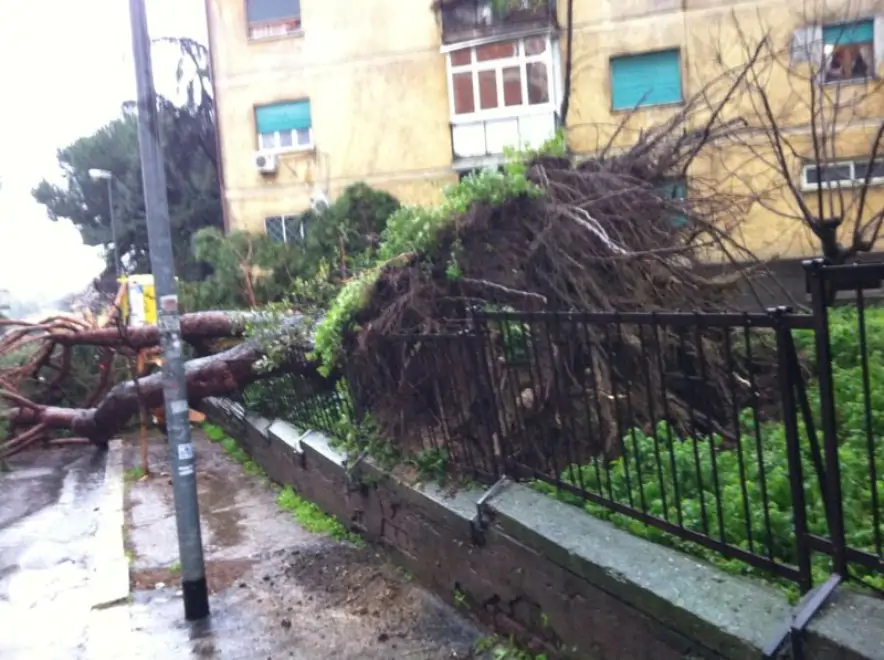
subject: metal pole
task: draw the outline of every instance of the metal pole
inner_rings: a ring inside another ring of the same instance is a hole
[[[191,442],[185,372],[181,351],[181,337],[165,176],[160,145],[159,120],[153,81],[150,47],[144,0],[129,0],[137,87],[139,140],[151,266],[154,277],[158,304],[158,323],[163,353],[163,388],[172,471],[185,617],[190,622],[208,617],[209,608],[200,525],[193,446]]]
[[[121,273],[121,267],[115,223],[115,218],[113,194],[113,176],[107,178],[108,184],[108,192],[109,214],[112,235],[112,239],[114,246],[114,252],[115,274],[118,281]]]

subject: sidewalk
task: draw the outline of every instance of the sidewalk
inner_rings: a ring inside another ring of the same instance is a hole
[[[88,658],[176,658],[203,657],[231,659],[282,658],[310,659],[335,658],[395,659],[402,658],[442,659],[470,657],[481,632],[452,609],[408,581],[407,577],[369,547],[357,547],[305,531],[275,503],[277,494],[263,478],[248,475],[216,445],[195,430],[199,477],[198,482],[212,617],[205,625],[185,625],[178,581],[178,553],[167,449],[161,438],[153,440],[150,451],[151,478],[127,483],[126,513],[127,543],[134,589],[130,603],[93,613]],[[124,449],[124,465],[131,469],[137,459],[137,448],[129,443]]]

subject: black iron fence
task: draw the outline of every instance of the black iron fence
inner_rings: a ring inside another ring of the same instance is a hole
[[[761,313],[676,313],[478,312],[463,320],[462,330],[448,334],[383,337],[372,350],[384,355],[383,372],[364,383],[355,375],[322,392],[307,387],[290,416],[304,425],[333,432],[342,413],[369,412],[389,441],[408,451],[442,453],[451,466],[489,483],[503,475],[519,479],[644,535],[714,557],[738,561],[799,585],[803,592],[833,576],[852,577],[880,590],[884,585],[882,505],[884,483],[884,317],[866,297],[884,281],[884,264],[831,266],[818,262],[806,264],[811,311],[798,313],[782,307]]]

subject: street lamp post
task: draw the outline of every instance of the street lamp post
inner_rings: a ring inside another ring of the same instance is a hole
[[[88,173],[92,180],[96,181],[103,180],[107,180],[108,195],[109,215],[114,254],[115,274],[118,280],[121,273],[121,266],[116,232],[114,207],[113,198],[113,175],[110,171],[99,169],[90,169]]]
[[[182,344],[165,173],[161,148],[157,102],[153,81],[150,44],[144,0],[129,0],[138,105],[138,131],[151,270],[154,277],[158,311],[157,322],[163,354],[163,389],[168,435],[172,464],[172,483],[176,513],[185,619],[189,621],[204,619],[210,614],[200,524],[194,450],[191,440],[186,374],[182,353]]]

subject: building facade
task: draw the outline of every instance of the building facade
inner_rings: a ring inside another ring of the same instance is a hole
[[[230,230],[266,231],[283,240],[299,239],[298,214],[333,197],[357,180],[390,192],[405,203],[433,203],[462,172],[501,163],[505,149],[538,146],[554,135],[560,123],[566,85],[570,90],[567,137],[574,152],[590,156],[606,144],[624,148],[646,129],[671,119],[712,82],[736,71],[763,39],[788,55],[785,65],[764,67],[769,110],[736,99],[723,110],[735,120],[770,113],[790,140],[783,161],[762,134],[698,158],[688,175],[758,199],[737,230],[742,241],[760,257],[793,257],[818,253],[818,243],[795,217],[795,206],[823,206],[821,215],[832,214],[832,196],[856,189],[868,171],[872,184],[884,183],[884,160],[871,159],[884,113],[884,97],[876,90],[884,58],[884,1],[873,0],[438,0],[431,6],[427,0],[206,0],[222,162],[226,223]],[[811,135],[819,115],[831,122],[833,137],[821,148]],[[884,208],[884,196],[874,185],[863,204],[865,215]],[[767,173],[773,164],[786,172],[789,190],[776,190]],[[828,100],[818,106],[808,102],[811,86],[795,84],[812,78]],[[833,112],[831,97],[850,111]]]

